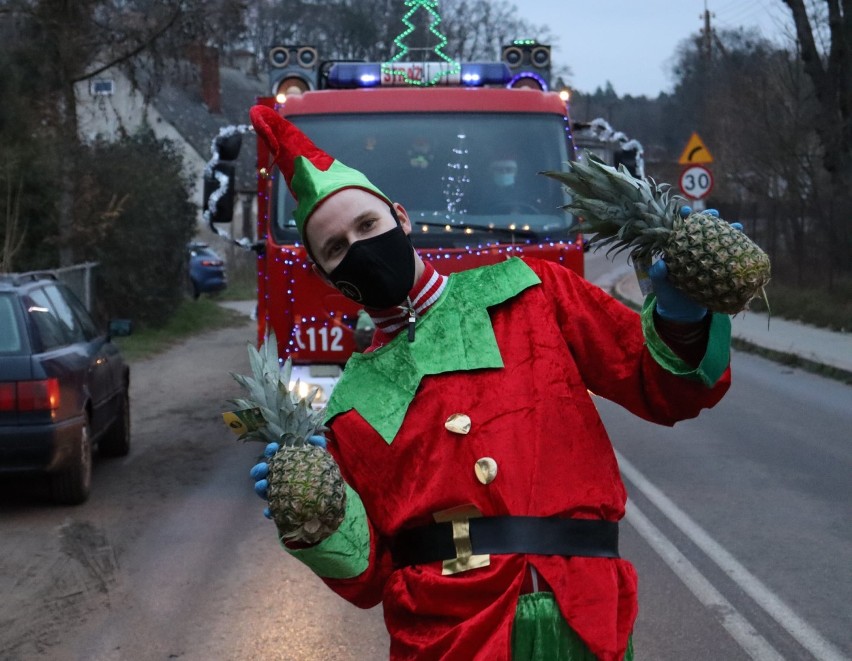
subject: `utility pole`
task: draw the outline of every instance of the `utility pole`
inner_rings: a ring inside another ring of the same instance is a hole
[[[712,43],[711,14],[708,9],[707,4],[707,0],[705,0],[703,16],[704,24],[702,39],[703,52],[706,62],[709,64],[712,58]]]

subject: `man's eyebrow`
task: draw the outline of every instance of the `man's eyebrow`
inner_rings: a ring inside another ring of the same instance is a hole
[[[364,220],[372,216],[376,216],[377,212],[373,210],[366,210],[357,215],[350,223],[350,225],[357,225]],[[335,234],[327,238],[323,243],[321,247],[321,253],[325,255],[332,244],[339,239],[339,235]]]
[[[374,210],[366,210],[354,218],[351,224],[356,225],[371,216],[378,216],[377,212]]]

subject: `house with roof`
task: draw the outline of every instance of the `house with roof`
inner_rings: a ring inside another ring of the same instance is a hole
[[[157,92],[148,100],[117,67],[105,71],[95,79],[77,83],[78,129],[82,140],[115,139],[147,125],[158,138],[168,139],[178,146],[191,179],[197,183],[190,196],[198,209],[199,233],[202,237],[211,235],[202,218],[203,174],[205,166],[212,156],[211,144],[222,128],[248,124],[248,111],[257,97],[266,93],[266,80],[256,75],[253,55],[231,56],[227,66],[220,65],[217,50],[203,47],[192,60],[181,64],[169,80],[158,86]],[[222,227],[231,236],[253,239],[256,214],[256,145],[253,139],[244,139],[237,164],[235,212],[231,227]]]

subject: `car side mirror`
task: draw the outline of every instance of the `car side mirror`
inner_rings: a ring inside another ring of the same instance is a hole
[[[110,337],[123,337],[131,335],[132,331],[132,320],[128,319],[111,319],[109,322],[109,328],[108,332]]]

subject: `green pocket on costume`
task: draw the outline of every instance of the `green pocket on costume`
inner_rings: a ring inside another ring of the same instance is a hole
[[[552,593],[547,592],[520,595],[517,607],[512,632],[512,657],[514,661],[597,661],[595,657],[579,637],[568,625],[563,618]],[[632,637],[624,657],[624,661],[633,661]]]

